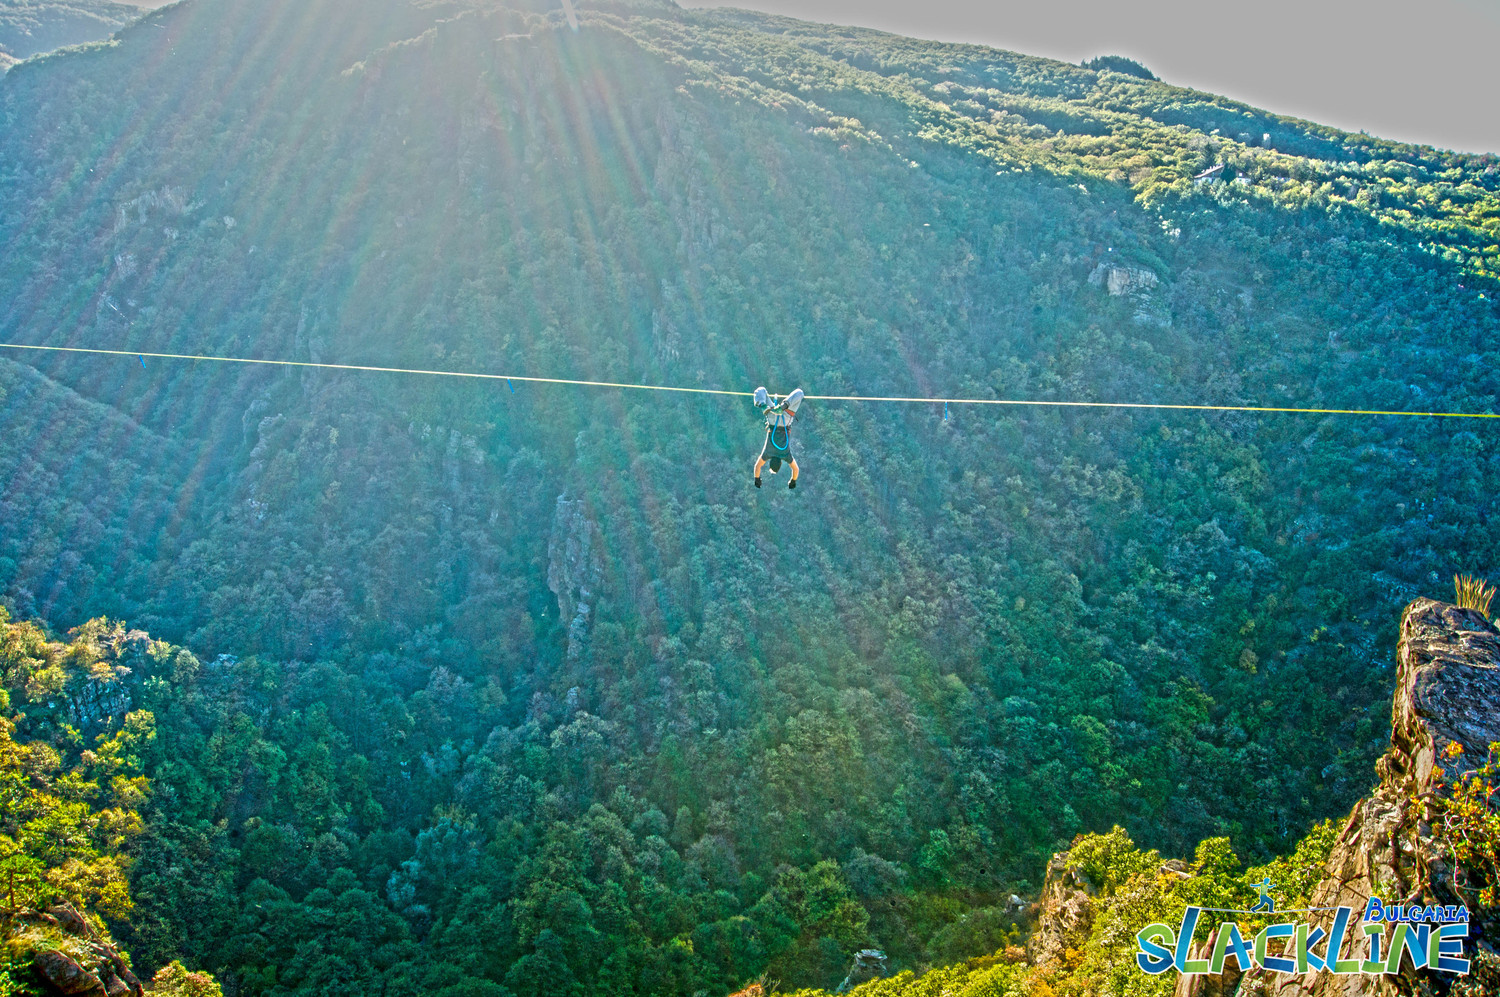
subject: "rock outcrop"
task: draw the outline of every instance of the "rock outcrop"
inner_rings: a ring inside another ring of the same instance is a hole
[[[883,950],[867,948],[856,952],[850,970],[835,992],[839,994],[847,993],[851,988],[887,976],[887,956]]]
[[[1100,263],[1089,276],[1089,283],[1096,286],[1104,285],[1111,296],[1121,296],[1148,292],[1158,285],[1159,279],[1155,273],[1145,269],[1105,263]]]
[[[61,994],[68,995],[104,993],[102,984],[98,977],[86,970],[74,959],[57,949],[38,953],[34,962],[35,969],[47,986]]]
[[[1153,293],[1161,282],[1157,274],[1150,270],[1109,262],[1100,262],[1089,275],[1088,281],[1092,286],[1103,286],[1111,297],[1127,297],[1134,302],[1138,309],[1132,319],[1138,324],[1168,327],[1171,323],[1171,314],[1160,302],[1156,301]]]
[[[1054,855],[1048,866],[1043,891],[1035,906],[1036,929],[1027,941],[1026,954],[1028,963],[1045,971],[1053,971],[1066,965],[1068,951],[1080,949],[1088,939],[1095,912],[1093,900],[1094,888],[1085,875],[1068,861],[1067,852]]]
[[[128,679],[141,663],[151,645],[150,637],[142,631],[125,629],[121,624],[98,620],[72,630],[70,636],[84,640],[89,648],[88,659],[74,661],[63,696],[68,722],[87,736],[92,736],[122,721],[133,705]]]
[[[582,499],[571,499],[565,494],[558,497],[549,544],[548,587],[557,596],[560,619],[568,625],[568,658],[573,661],[580,655],[587,638],[595,595],[602,579],[603,567],[599,547],[599,528],[588,514]]]
[[[1500,959],[1494,947],[1500,936],[1500,911],[1481,908],[1463,870],[1454,868],[1434,827],[1435,803],[1447,793],[1445,779],[1483,767],[1489,744],[1500,741],[1500,632],[1478,612],[1421,598],[1410,605],[1402,618],[1390,748],[1376,765],[1380,786],[1356,806],[1346,821],[1325,865],[1325,878],[1313,891],[1311,907],[1364,907],[1370,895],[1381,896],[1387,903],[1467,905],[1472,917],[1466,951],[1474,963],[1468,978],[1406,968],[1394,976],[1313,974],[1300,977],[1252,973],[1240,990],[1243,997],[1262,994],[1268,997],[1338,997],[1446,994],[1461,995],[1500,994]],[[1332,924],[1331,912],[1322,912],[1309,922],[1326,929]],[[1461,754],[1444,758],[1449,745],[1461,745]]]
[[[108,938],[100,935],[78,911],[64,904],[44,911],[18,912],[14,917],[14,936],[21,950],[33,950],[32,967],[45,993],[85,997],[143,997],[145,991],[123,956]]]
[[[87,734],[93,734],[122,719],[132,706],[131,695],[121,677],[114,675],[99,675],[88,677],[70,684],[66,692],[65,704],[69,723]]]

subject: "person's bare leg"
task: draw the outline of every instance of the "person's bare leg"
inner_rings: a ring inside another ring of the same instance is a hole
[[[793,459],[790,460],[791,474],[791,479],[788,485],[789,489],[795,488],[799,472],[798,463]]]

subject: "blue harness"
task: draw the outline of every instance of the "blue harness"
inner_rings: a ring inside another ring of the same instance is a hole
[[[789,417],[785,411],[777,410],[774,415],[775,421],[768,426],[768,437],[774,451],[781,451],[772,455],[779,459],[784,456],[789,460]],[[776,431],[779,427],[781,431],[781,442],[777,442]]]

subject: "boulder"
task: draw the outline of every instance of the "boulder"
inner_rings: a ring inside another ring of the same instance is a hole
[[[48,908],[46,912],[56,926],[72,934],[84,937],[88,937],[93,934],[92,929],[82,914],[69,904],[60,904]]]
[[[99,977],[85,968],[69,956],[59,950],[48,950],[37,954],[32,964],[46,986],[54,993],[64,995],[87,995],[91,997],[107,997],[107,993]]]

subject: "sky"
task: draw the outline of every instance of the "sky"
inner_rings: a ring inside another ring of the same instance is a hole
[[[1166,82],[1224,95],[1271,111],[1387,138],[1470,152],[1500,152],[1500,0],[1203,0],[1031,0],[792,0],[678,0],[684,7],[746,7],[820,22],[865,26],[926,39],[973,43],[1074,62],[1108,53],[1137,59]]]

